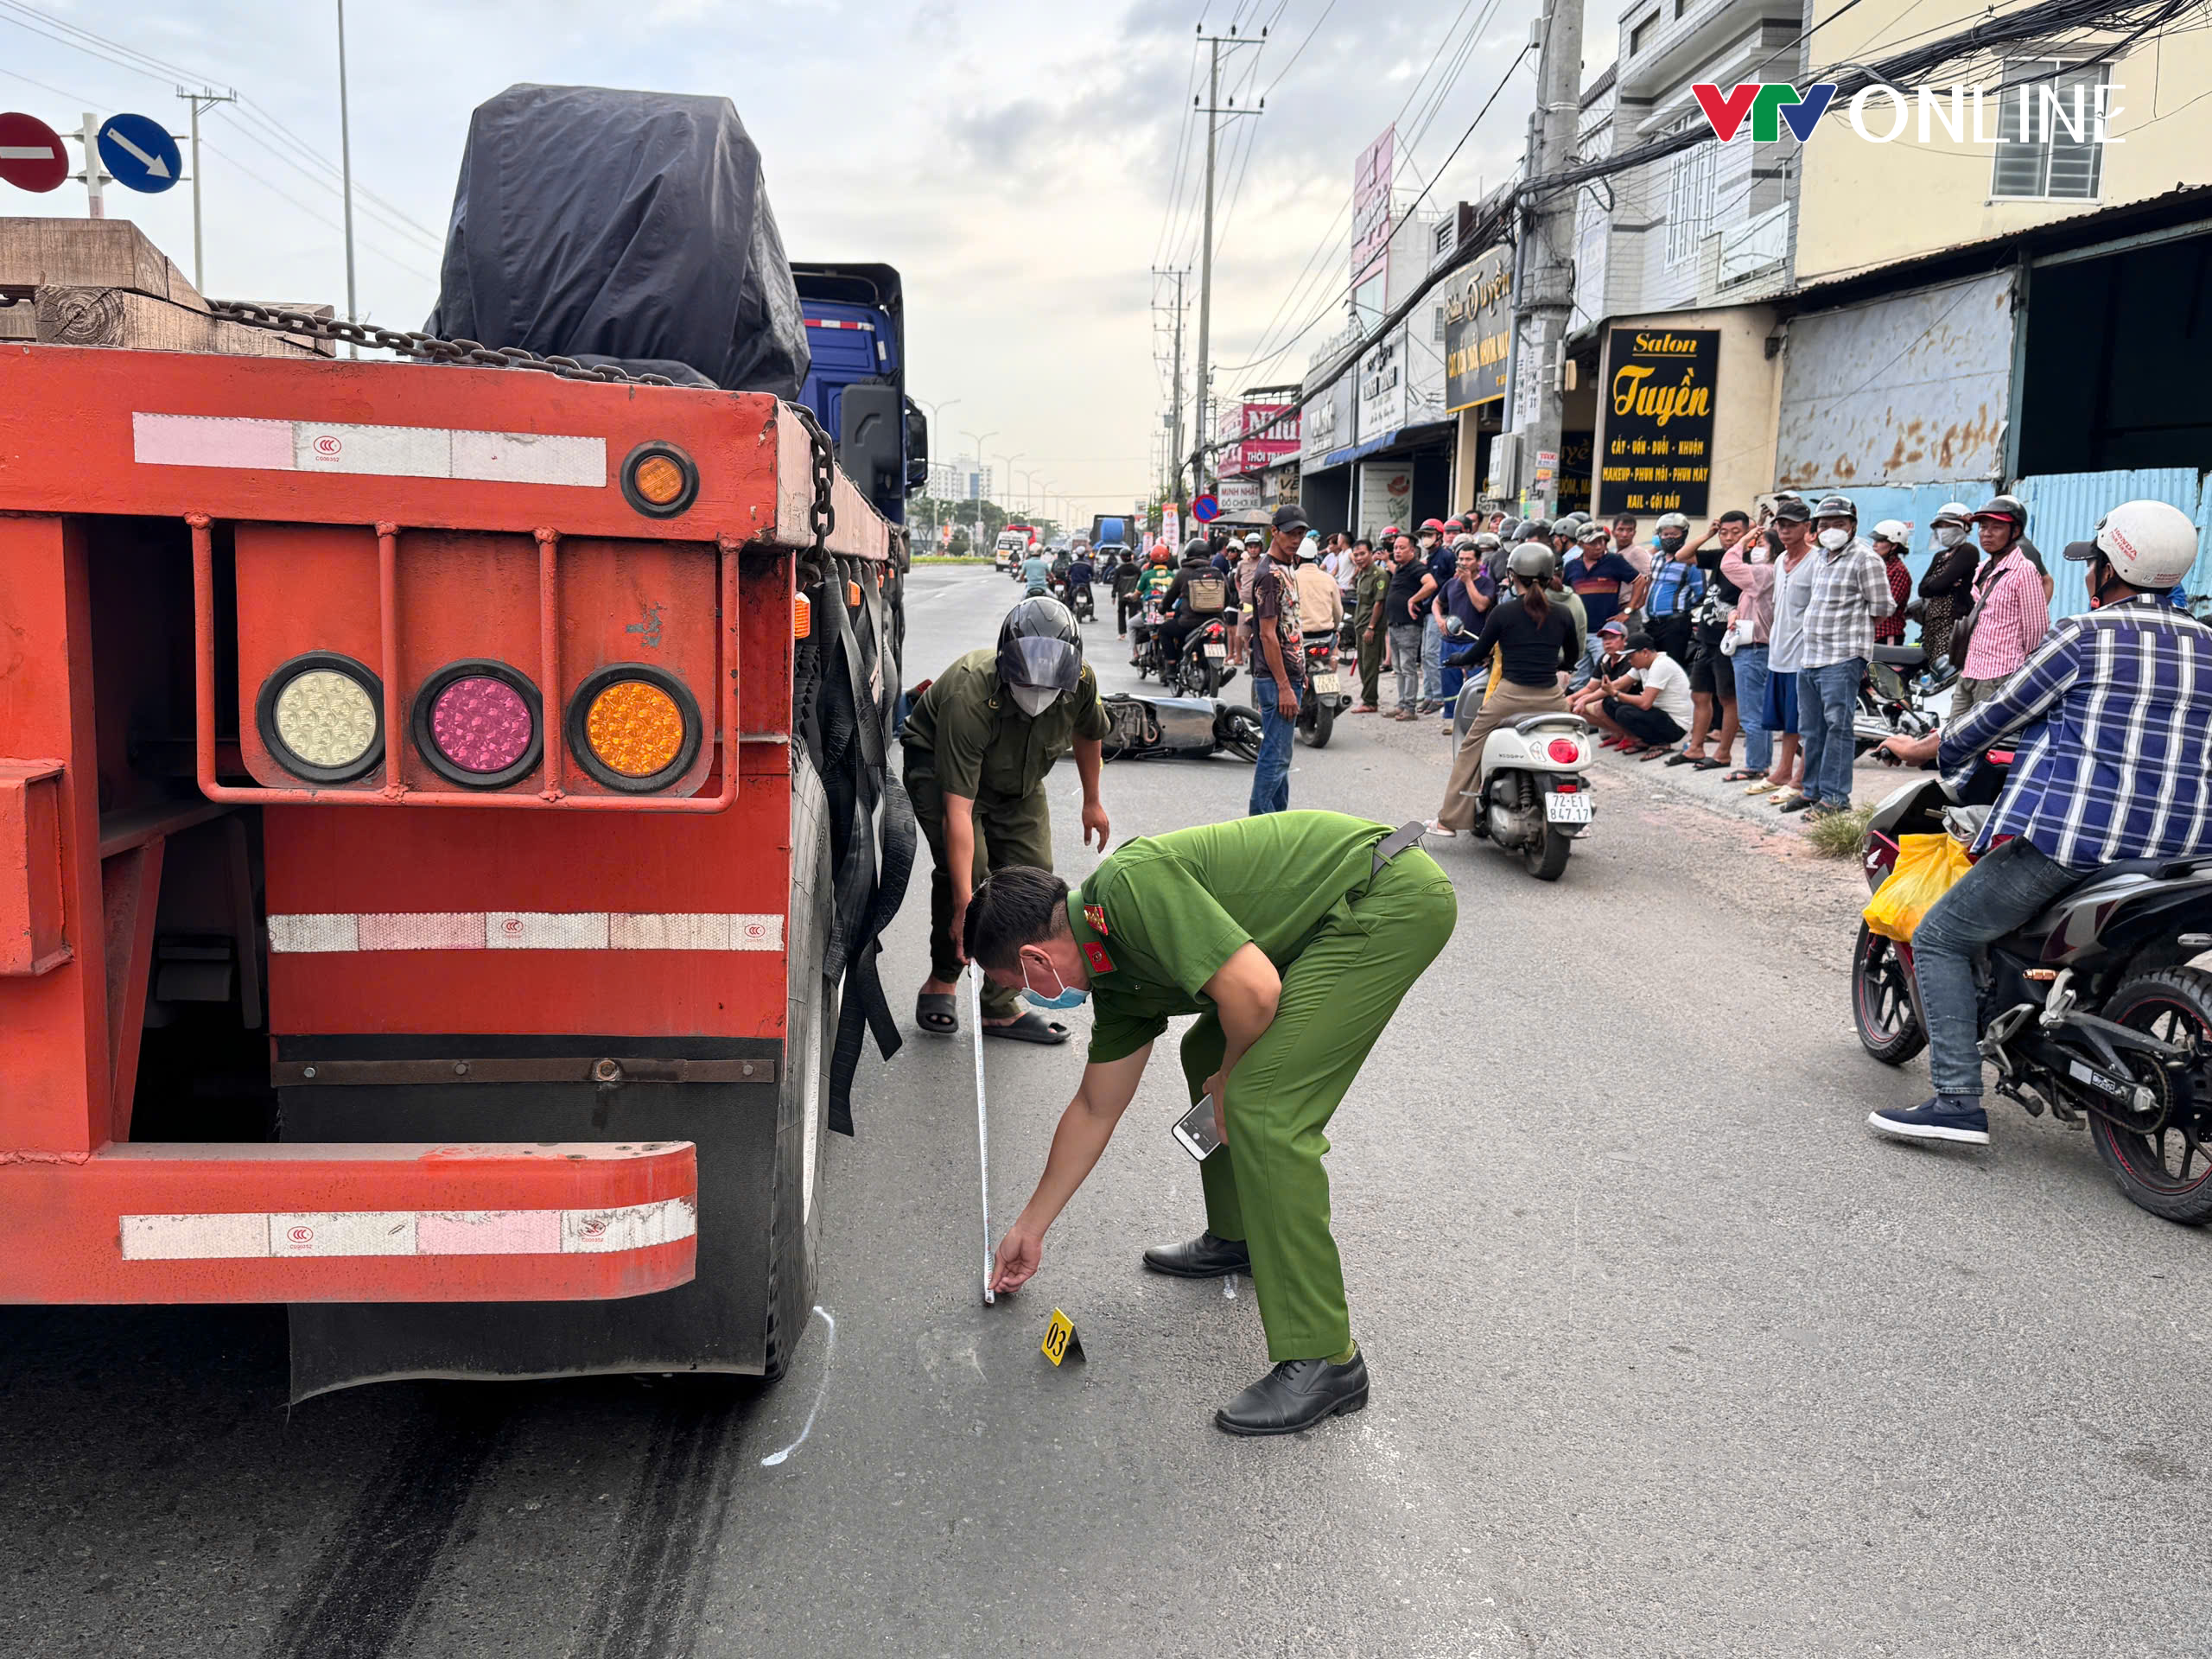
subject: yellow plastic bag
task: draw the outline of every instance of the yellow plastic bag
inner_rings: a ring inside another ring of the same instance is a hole
[[[1871,931],[1897,941],[1909,942],[1923,916],[1972,867],[1967,848],[1948,834],[1901,836],[1899,855],[1891,873],[1861,913]]]

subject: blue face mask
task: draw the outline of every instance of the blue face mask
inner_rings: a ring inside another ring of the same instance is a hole
[[[1030,988],[1026,959],[1023,964],[1023,995],[1029,1002],[1040,1008],[1064,1010],[1077,1007],[1088,999],[1088,990],[1067,986],[1063,982],[1058,994],[1048,997]]]

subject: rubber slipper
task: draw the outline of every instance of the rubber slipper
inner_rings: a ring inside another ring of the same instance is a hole
[[[1647,749],[1638,757],[1639,760],[1646,762],[1657,759],[1668,753],[1662,746],[1656,746]]]
[[[1729,765],[1726,760],[1707,758],[1700,758],[1692,763],[1694,769],[1704,772],[1718,769]]]
[[[918,1028],[925,1033],[950,1037],[958,1033],[959,1027],[957,1011],[957,999],[955,994],[919,993],[917,998],[915,1018]]]
[[[1755,768],[1741,768],[1731,772],[1721,780],[1725,783],[1742,783],[1762,778],[1765,775]]]
[[[1685,750],[1671,754],[1664,763],[1669,767],[1688,765],[1701,764],[1701,757],[1693,757]]]
[[[1010,1024],[985,1023],[981,1029],[985,1037],[1046,1046],[1058,1046],[1065,1043],[1070,1034],[1069,1027],[1060,1022],[1046,1020],[1035,1012],[1025,1012]]]

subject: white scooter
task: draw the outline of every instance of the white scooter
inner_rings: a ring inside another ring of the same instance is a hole
[[[1475,786],[1466,792],[1477,802],[1472,832],[1522,857],[1526,868],[1541,880],[1557,880],[1563,873],[1573,842],[1594,821],[1594,799],[1586,773],[1592,760],[1591,728],[1580,716],[1560,711],[1530,715],[1495,729],[1486,737]],[[1455,635],[1461,632],[1455,617],[1446,631]]]

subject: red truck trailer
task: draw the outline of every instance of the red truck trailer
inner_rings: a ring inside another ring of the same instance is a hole
[[[842,1118],[864,1014],[896,1046],[873,973],[874,941],[904,887],[912,823],[886,767],[904,546],[841,472],[810,415],[771,396],[644,384],[617,373],[0,343],[0,1212],[10,1220],[0,1300],[53,1303],[290,1303],[296,1396],[378,1377],[701,1370],[780,1375],[810,1313],[823,1134]]]

